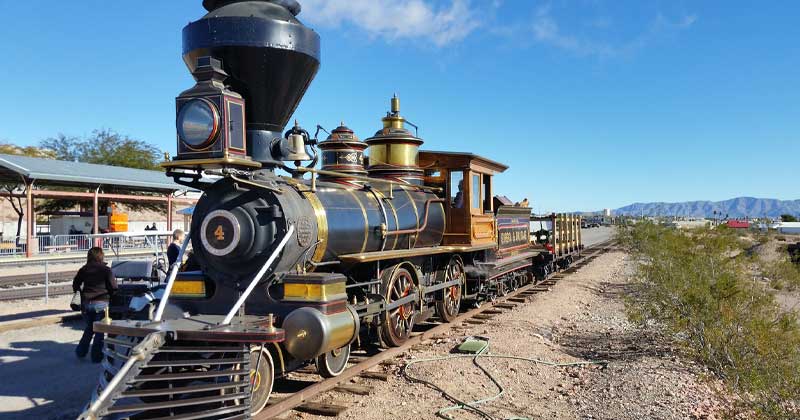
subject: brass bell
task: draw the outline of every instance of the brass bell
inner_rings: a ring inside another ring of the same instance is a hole
[[[289,134],[287,140],[287,144],[288,154],[283,158],[287,161],[304,161],[311,160],[311,158],[307,153],[305,147],[305,137],[301,134]]]
[[[285,142],[283,148],[283,156],[282,160],[295,162],[311,160],[312,159],[308,154],[305,147],[309,137],[306,131],[302,129],[296,121],[294,127],[285,134]]]

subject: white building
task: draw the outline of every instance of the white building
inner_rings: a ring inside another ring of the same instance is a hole
[[[786,234],[800,234],[800,222],[780,222],[775,224],[775,227],[779,233]]]

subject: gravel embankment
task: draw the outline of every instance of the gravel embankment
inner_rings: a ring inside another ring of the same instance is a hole
[[[716,404],[714,394],[702,379],[705,370],[682,359],[657,337],[637,328],[627,320],[623,301],[627,280],[627,267],[624,253],[614,252],[602,256],[578,272],[565,278],[549,292],[537,296],[532,302],[497,316],[486,324],[469,327],[432,342],[407,356],[411,360],[445,355],[467,335],[485,335],[491,339],[491,353],[511,355],[562,363],[595,360],[608,360],[608,366],[556,367],[520,361],[482,359],[481,364],[488,367],[506,389],[503,397],[482,407],[496,418],[561,419],[667,419],[712,418]],[[387,382],[356,379],[375,388],[369,398],[330,392],[319,401],[351,406],[339,418],[365,420],[390,418],[411,419],[434,419],[438,410],[451,404],[436,391],[407,381],[398,374],[399,367],[387,368],[393,374]],[[431,381],[465,401],[496,395],[496,388],[467,358],[414,366],[414,374]],[[450,412],[455,419],[480,418],[470,412]],[[312,415],[292,413],[289,417],[320,418]]]

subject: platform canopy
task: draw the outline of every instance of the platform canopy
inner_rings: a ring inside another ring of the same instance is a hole
[[[14,155],[0,154],[0,182],[9,181],[19,183],[24,179],[26,184],[34,179],[37,185],[86,186],[96,186],[100,185],[135,191],[161,192],[192,191],[188,187],[176,184],[161,171],[147,170],[58,160]]]

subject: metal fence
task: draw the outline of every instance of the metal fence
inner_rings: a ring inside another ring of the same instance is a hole
[[[77,254],[84,253],[94,246],[99,246],[105,250],[114,252],[134,250],[152,250],[155,240],[160,250],[168,245],[170,238],[166,235],[160,235],[129,237],[116,237],[94,238],[90,235],[81,234],[77,235],[41,235],[34,238],[33,247],[33,255],[48,255]],[[0,258],[25,256],[28,245],[24,236],[0,237]]]

